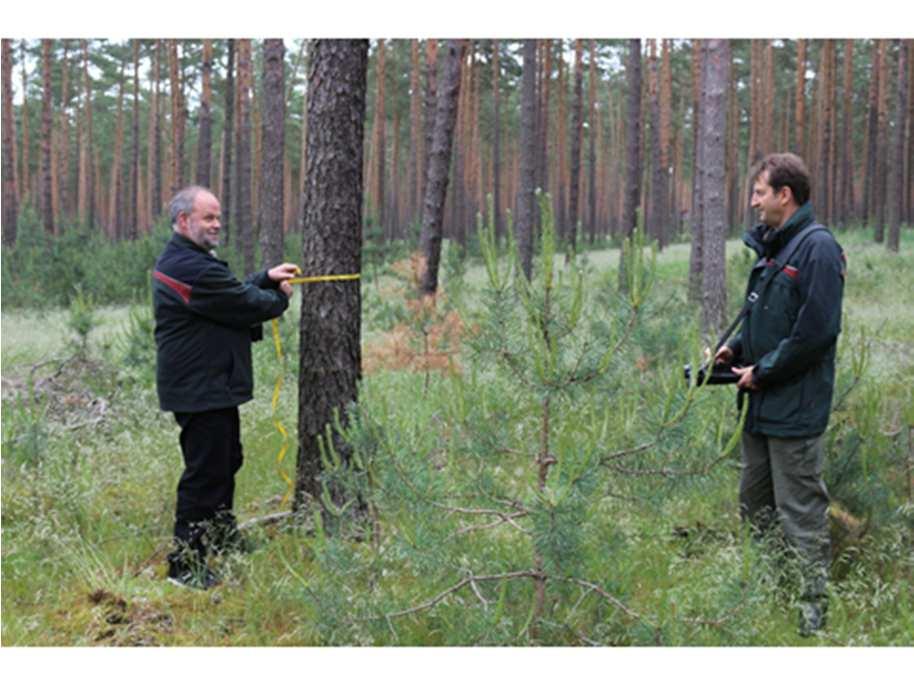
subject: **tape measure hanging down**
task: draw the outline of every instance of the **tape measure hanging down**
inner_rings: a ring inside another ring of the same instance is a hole
[[[271,407],[273,424],[283,440],[276,458],[277,470],[281,478],[285,482],[287,489],[280,503],[281,507],[288,502],[294,491],[294,482],[282,465],[289,447],[289,438],[287,430],[279,419],[277,412],[285,369],[285,361],[279,329],[279,318],[271,320],[272,333],[275,351],[280,365],[280,369],[274,385]],[[360,279],[360,274],[354,274],[311,276],[295,277],[288,280],[289,284],[300,284],[339,281],[351,281]]]

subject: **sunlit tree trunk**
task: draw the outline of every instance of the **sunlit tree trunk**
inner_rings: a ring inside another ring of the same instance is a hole
[[[701,137],[704,78],[702,78],[704,71],[705,49],[704,41],[692,40],[692,62],[691,60],[693,129],[692,174],[691,210],[690,214],[692,239],[690,245],[689,294],[690,301],[697,303],[701,300],[703,253],[703,194],[702,189],[703,171]]]
[[[251,126],[250,103],[251,71],[251,39],[239,39],[237,45],[238,53],[237,86],[236,101],[237,113],[236,142],[235,147],[237,154],[234,174],[236,193],[236,201],[234,219],[234,225],[239,244],[245,273],[252,273],[255,268],[255,241],[251,200]]]

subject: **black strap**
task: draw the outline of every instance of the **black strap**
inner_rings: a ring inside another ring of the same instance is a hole
[[[814,222],[796,234],[778,253],[772,260],[777,266],[777,271],[781,271],[789,262],[804,240],[812,233],[819,230],[827,230],[823,225]],[[715,349],[715,354],[727,341],[737,326],[748,314],[754,304],[761,295],[753,290],[748,295],[742,309],[720,338]],[[779,259],[784,256],[783,261]]]

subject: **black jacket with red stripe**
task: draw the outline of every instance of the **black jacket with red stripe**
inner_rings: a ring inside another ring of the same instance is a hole
[[[161,410],[177,412],[198,412],[237,406],[252,398],[253,382],[251,342],[262,338],[262,322],[279,316],[288,306],[288,298],[264,272],[254,274],[242,283],[229,270],[228,265],[180,234],[174,233],[156,262],[153,274],[153,299],[157,353],[157,387]]]
[[[728,344],[746,365],[754,365],[753,379],[759,387],[758,391],[749,393],[749,406],[745,429],[750,432],[780,437],[816,436],[825,430],[830,413],[835,379],[835,360],[837,340],[841,327],[841,314],[846,262],[842,248],[826,228],[814,229],[801,242],[785,266],[778,265],[772,258],[796,235],[814,221],[812,205],[808,201],[794,213],[781,229],[774,231],[761,224],[745,234],[742,240],[761,257],[750,274],[747,293],[756,292],[759,296],[743,323],[741,332]]]

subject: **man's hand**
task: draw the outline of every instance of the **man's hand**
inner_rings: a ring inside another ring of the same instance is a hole
[[[293,293],[292,285],[287,281],[281,281],[278,286],[279,290],[283,292],[288,298],[292,298],[292,291]]]
[[[758,387],[753,381],[753,377],[754,365],[747,367],[733,367],[732,371],[741,377],[737,382],[737,387],[742,390],[748,390],[753,391],[758,389]]]
[[[268,270],[267,275],[272,281],[279,283],[287,280],[295,276],[301,272],[298,266],[292,263],[283,263]]]
[[[714,363],[717,364],[722,364],[729,363],[733,358],[733,351],[728,346],[724,345],[716,352]]]

